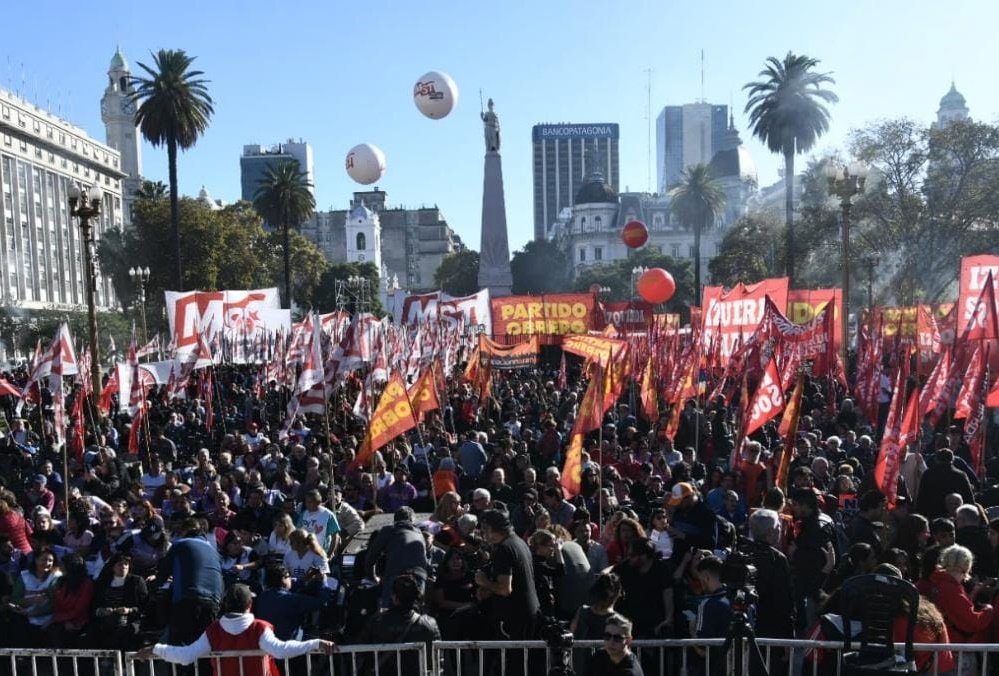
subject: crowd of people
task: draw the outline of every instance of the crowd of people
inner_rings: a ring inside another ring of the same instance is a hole
[[[607,413],[602,428],[586,437],[579,495],[566,496],[561,475],[570,430],[586,385],[576,366],[561,388],[556,369],[525,369],[496,374],[488,400],[459,378],[449,379],[442,407],[360,467],[353,462],[365,434],[365,421],[352,415],[349,390],[331,400],[328,415],[299,417],[283,437],[288,392],[248,367],[217,367],[211,413],[193,386],[186,397],[167,402],[153,389],[137,453],[128,453],[129,417],[89,417],[84,451],[64,467],[46,387],[21,410],[14,397],[0,397],[7,425],[0,443],[0,591],[7,628],[0,640],[7,647],[145,649],[145,654],[190,661],[234,632],[250,632],[251,642],[289,656],[330,646],[302,638],[372,643],[472,639],[526,640],[544,637],[561,620],[578,640],[602,640],[603,650],[575,652],[577,674],[641,674],[644,666],[628,646],[634,639],[726,637],[735,611],[744,611],[759,638],[830,637],[829,616],[843,612],[837,591],[853,576],[874,572],[909,579],[921,591],[916,638],[922,642],[955,643],[991,641],[999,626],[992,604],[999,564],[999,494],[993,462],[984,476],[974,472],[959,427],[928,429],[905,450],[894,505],[876,487],[872,475],[880,438],[879,421],[868,421],[843,392],[831,398],[825,382],[809,382],[786,485],[774,485],[784,443],[772,422],[744,441],[737,437],[738,400],[685,401],[676,434],[667,437],[668,410],[654,422],[636,416],[632,389]],[[357,560],[358,574],[378,587],[348,583],[342,552],[377,514],[392,515]],[[919,655],[922,667],[935,658],[941,674],[956,668],[952,654]],[[736,443],[744,444],[737,468],[728,466]],[[382,612],[351,612],[367,602],[382,607]],[[23,384],[27,374],[16,370],[5,378]],[[736,592],[746,592],[748,605],[735,604]]]

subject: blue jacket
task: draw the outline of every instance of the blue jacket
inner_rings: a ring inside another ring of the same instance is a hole
[[[174,541],[159,565],[159,581],[161,582],[172,576],[172,601],[177,602],[183,599],[201,598],[220,602],[223,594],[223,581],[221,567],[221,558],[217,550],[203,537],[186,537]]]
[[[299,639],[298,635],[307,615],[325,606],[325,598],[295,593],[282,589],[267,589],[258,595],[255,605],[255,616],[259,619],[269,621],[273,626],[275,635],[278,639],[285,640]]]

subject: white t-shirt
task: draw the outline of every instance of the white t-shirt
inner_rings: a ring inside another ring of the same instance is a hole
[[[320,506],[316,512],[303,511],[299,514],[297,526],[314,535],[316,539],[325,550],[329,551],[333,536],[340,530],[336,515],[326,507]]]
[[[330,571],[327,559],[318,555],[310,549],[301,558],[294,549],[291,549],[285,554],[283,563],[288,570],[293,579],[303,578],[311,568],[318,568],[325,574],[329,574]]]

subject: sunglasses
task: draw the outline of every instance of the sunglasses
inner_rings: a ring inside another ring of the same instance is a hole
[[[606,641],[610,641],[616,643],[623,642],[626,638],[624,635],[615,633],[603,632],[603,639]]]

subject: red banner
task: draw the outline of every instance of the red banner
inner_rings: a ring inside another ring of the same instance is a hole
[[[974,340],[984,338],[984,325],[980,317],[976,317],[976,306],[991,272],[993,288],[999,285],[999,256],[989,255],[982,255],[962,258],[956,330],[958,336],[962,335],[965,329],[974,318],[975,321],[967,338]]]
[[[416,426],[414,411],[400,373],[394,373],[389,380],[384,389],[372,416],[368,431],[353,463],[354,467],[361,467],[370,459],[374,452],[395,438]]]
[[[840,288],[832,288],[828,289],[802,290],[789,290],[787,298],[787,317],[796,324],[805,324],[810,321],[827,305],[831,303],[833,310],[834,334],[834,350],[838,351],[842,338],[842,328],[840,319],[842,310],[842,296]]]
[[[595,299],[593,294],[552,294],[541,296],[511,296],[491,299],[493,337],[502,341],[506,339],[532,335],[561,336],[586,333],[595,327]]]
[[[730,357],[738,343],[744,343],[756,329],[764,315],[766,297],[769,296],[778,308],[786,307],[788,295],[788,278],[777,278],[764,280],[748,287],[741,282],[726,293],[722,287],[704,287],[702,304],[703,312],[702,318],[703,322],[702,342],[705,350],[717,349],[723,358]]]
[[[621,351],[627,347],[627,343],[621,340],[596,336],[572,336],[563,340],[562,346],[563,350],[599,364],[602,368],[606,368],[611,361],[617,358]]]
[[[629,301],[602,304],[604,325],[613,326],[620,331],[629,332],[646,331],[653,320],[653,306],[645,301],[633,300]]]
[[[483,334],[479,334],[479,356],[480,366],[501,370],[507,370],[534,367],[537,363],[540,351],[540,342],[538,336],[532,336],[528,342],[507,346],[491,340]]]
[[[747,407],[748,415],[744,435],[749,436],[780,413],[784,409],[785,402],[776,363],[772,357],[767,365],[764,376]]]
[[[426,369],[408,391],[409,401],[417,418],[422,420],[424,412],[435,410],[440,408],[439,400],[437,394],[432,370]]]

